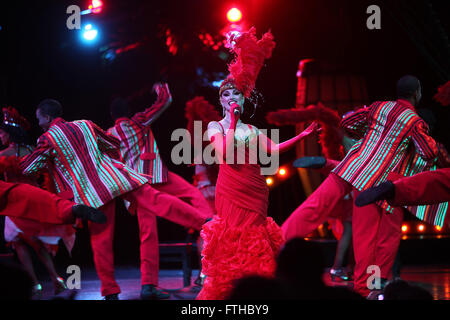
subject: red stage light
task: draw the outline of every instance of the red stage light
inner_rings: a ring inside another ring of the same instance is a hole
[[[267,180],[266,181],[267,185],[269,185],[269,186],[273,184],[273,179],[269,177],[265,179]]]
[[[407,232],[408,228],[408,226],[406,225],[402,225],[401,229],[403,233],[404,232]]]
[[[435,226],[435,228],[439,233],[442,229],[443,228],[439,226]]]
[[[98,13],[101,12],[103,6],[103,2],[100,0],[92,0],[92,2],[89,6],[88,8],[94,13]]]
[[[227,13],[227,17],[228,21],[233,22],[237,22],[241,20],[242,18],[242,14],[240,10],[236,8],[231,8]]]
[[[287,174],[287,170],[284,168],[280,168],[278,172],[280,174],[278,175],[285,176]]]
[[[425,226],[422,224],[421,223],[418,227],[418,231],[423,232],[425,230]]]

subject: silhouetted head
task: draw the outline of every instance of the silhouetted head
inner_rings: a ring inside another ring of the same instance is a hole
[[[414,106],[418,105],[420,101],[422,96],[421,85],[419,79],[414,76],[410,75],[406,75],[398,80],[397,85],[397,99],[404,99],[410,101]]]
[[[63,109],[61,105],[57,100],[51,99],[45,99],[39,103],[36,109],[36,117],[39,121],[39,125],[44,131],[48,130],[52,121],[57,118],[62,116],[63,112]]]
[[[33,284],[32,280],[26,271],[20,265],[2,262],[0,260],[0,281],[1,285],[0,296],[0,300],[30,300],[32,296],[32,292]]]
[[[130,110],[128,102],[125,99],[121,98],[115,98],[112,102],[110,106],[110,113],[111,117],[114,121],[120,118],[129,117],[130,115]]]
[[[282,249],[277,259],[277,265],[276,276],[291,283],[302,284],[322,284],[322,276],[325,266],[321,247],[316,242],[307,241],[302,238],[295,238],[288,241]]]
[[[234,286],[228,298],[228,299],[233,300],[262,300],[266,299],[273,300],[287,299],[288,295],[286,290],[282,283],[276,279],[274,279],[258,276],[248,276],[237,280],[234,282]]]
[[[385,287],[384,292],[384,300],[433,300],[433,296],[426,290],[422,288],[415,285],[411,285],[407,282],[403,280],[396,280],[391,282]]]

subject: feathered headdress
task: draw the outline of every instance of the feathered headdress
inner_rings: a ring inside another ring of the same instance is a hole
[[[325,157],[336,160],[341,160],[345,154],[342,142],[342,133],[338,130],[341,119],[336,111],[326,107],[319,102],[317,105],[311,105],[304,109],[282,109],[274,112],[270,112],[265,116],[268,123],[279,125],[295,125],[304,122],[318,121],[322,127],[322,131],[319,135],[319,142],[321,145]]]
[[[270,58],[275,45],[274,38],[270,31],[264,34],[259,41],[256,37],[256,30],[253,26],[249,31],[243,33],[238,36],[233,36],[229,38],[234,43],[231,47],[231,52],[235,54],[235,58],[231,64],[228,67],[230,74],[222,83],[219,92],[219,96],[225,90],[232,88],[235,88],[242,92],[245,97],[249,98],[254,88],[257,77],[264,63],[264,60]]]
[[[450,81],[447,82],[447,83],[443,85],[438,88],[438,92],[434,95],[434,99],[444,106],[449,106],[450,104]]]
[[[207,128],[208,123],[212,121],[217,121],[221,119],[220,115],[214,106],[207,101],[201,95],[190,100],[186,103],[185,116],[188,121],[187,125],[187,129],[193,138],[194,134],[194,121],[202,121],[202,136]]]
[[[27,119],[20,115],[18,111],[14,108],[10,106],[7,107],[2,109],[3,115],[2,127],[8,126],[11,127],[20,128],[26,131],[30,129],[30,125]]]

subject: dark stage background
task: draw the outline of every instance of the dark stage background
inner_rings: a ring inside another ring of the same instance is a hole
[[[66,26],[66,8],[73,3],[85,9],[89,1],[69,0],[49,1],[1,1],[0,6],[0,106],[12,105],[21,111],[33,124],[31,141],[35,141],[40,133],[35,117],[35,107],[44,98],[55,98],[63,104],[65,120],[91,119],[105,129],[113,124],[109,116],[109,104],[114,97],[134,95],[133,110],[138,111],[151,104],[156,97],[149,91],[154,81],[168,81],[173,95],[173,103],[152,127],[163,157],[169,169],[192,181],[193,167],[172,165],[169,155],[176,142],[169,141],[172,131],[187,126],[184,114],[185,102],[200,94],[213,104],[218,105],[217,89],[207,85],[217,73],[225,72],[230,59],[225,50],[214,50],[204,45],[197,36],[201,33],[215,35],[226,25],[225,12],[233,3],[240,7],[249,26],[255,26],[259,37],[270,28],[274,35],[277,46],[261,72],[256,85],[264,97],[264,101],[251,122],[259,128],[273,128],[264,121],[266,113],[277,109],[294,107],[297,83],[296,70],[300,59],[313,58],[330,62],[353,74],[362,75],[366,80],[370,101],[395,98],[395,82],[403,75],[412,74],[421,79],[423,88],[422,112],[428,116],[433,125],[433,135],[449,148],[450,143],[448,126],[450,111],[431,100],[438,87],[449,80],[450,60],[448,8],[443,1],[383,1],[283,0],[203,1],[199,0],[131,1],[104,0],[104,10],[98,15],[82,16],[82,24],[89,19],[101,29],[97,44],[85,45],[79,41],[79,31],[68,30]],[[271,190],[269,213],[280,225],[305,197],[298,175],[293,176]],[[138,230],[136,218],[129,215],[122,209],[117,213],[116,261],[125,263],[138,261]],[[176,240],[185,238],[185,230],[168,222],[159,221],[160,240]],[[87,230],[81,230],[72,257],[82,263],[90,263],[91,256],[82,253],[89,249]],[[366,26],[367,6],[377,4],[381,9],[381,30],[369,30]],[[284,140],[294,135],[294,127],[282,127],[280,139]],[[295,159],[295,150],[282,155],[281,163],[289,163]],[[111,50],[121,48],[123,52],[111,57]],[[169,52],[168,36],[173,44],[171,50],[176,50],[176,54]]]

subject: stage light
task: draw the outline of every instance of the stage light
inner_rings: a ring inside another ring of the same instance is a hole
[[[223,80],[218,80],[220,81],[214,81],[212,82],[212,86],[215,87],[219,88]]]
[[[278,172],[280,174],[278,175],[285,176],[287,174],[287,170],[284,168],[280,168]]]
[[[404,233],[408,231],[408,226],[406,225],[402,225],[401,230],[403,231],[401,232],[405,232]]]
[[[88,8],[90,9],[92,13],[97,13],[101,12],[103,6],[103,2],[100,0],[92,0],[92,2],[89,6]]]
[[[271,185],[272,185],[274,181],[273,180],[273,179],[269,177],[267,178],[266,179],[266,184],[270,186]]]
[[[239,22],[242,18],[242,14],[240,10],[236,8],[231,8],[227,13],[227,17],[228,21],[233,22]]]
[[[442,227],[440,226],[435,226],[436,231],[440,232],[442,229]]]
[[[84,40],[91,42],[96,39],[98,34],[98,30],[91,24],[88,24],[84,26],[82,35]]]
[[[422,224],[421,223],[418,227],[418,231],[423,232],[425,230],[425,226]]]

